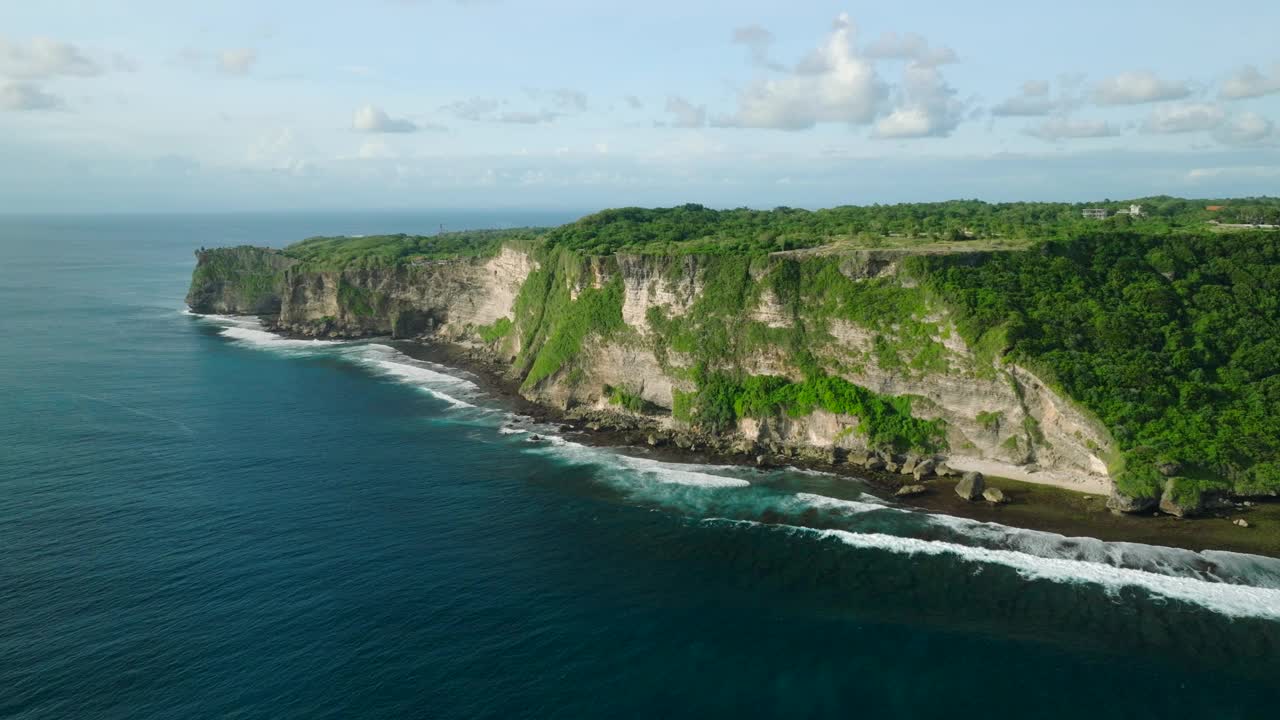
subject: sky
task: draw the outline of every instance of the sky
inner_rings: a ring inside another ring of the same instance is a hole
[[[0,2],[0,212],[199,211],[418,208],[593,208],[695,202],[721,207],[809,207],[954,199],[1082,201],[1164,194],[1206,198],[1280,193],[1280,3],[1265,1],[1081,0],[1065,5],[1034,0],[829,2],[825,0],[418,0],[96,1]]]

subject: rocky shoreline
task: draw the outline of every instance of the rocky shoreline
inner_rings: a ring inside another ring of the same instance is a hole
[[[279,325],[273,316],[258,316],[266,329],[289,339],[315,340],[318,335],[332,339],[388,342],[409,356],[466,372],[481,388],[507,408],[539,423],[558,426],[561,433],[575,442],[598,447],[629,448],[663,461],[814,470],[859,481],[874,494],[926,511],[1063,535],[1176,547],[1196,551],[1209,549],[1280,557],[1280,502],[1268,498],[1231,502],[1219,498],[1196,514],[1171,512],[1152,503],[1133,508],[1123,506],[1123,497],[1089,494],[1072,489],[949,468],[944,457],[868,452],[864,453],[798,446],[750,446],[706,433],[665,428],[654,418],[584,407],[562,410],[524,398],[505,365],[480,348],[421,335],[413,338],[390,338],[378,333],[315,332],[315,327],[295,328]]]
[[[872,493],[921,510],[1065,535],[1177,547],[1196,551],[1212,549],[1280,557],[1280,503],[1264,501],[1233,504],[1229,512],[1210,512],[1195,519],[1160,513],[1116,513],[1105,498],[1067,489],[968,472],[963,474],[947,466],[944,458],[879,453],[833,453],[813,448],[747,447],[703,433],[672,431],[631,415],[577,407],[566,412],[524,399],[502,365],[475,350],[460,345],[421,338],[391,341],[406,355],[463,371],[506,407],[539,423],[558,426],[561,433],[575,442],[598,447],[631,448],[665,461],[768,467],[791,467],[819,471],[865,484]]]

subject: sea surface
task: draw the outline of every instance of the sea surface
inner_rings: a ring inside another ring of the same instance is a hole
[[[408,357],[395,342],[303,342],[274,337],[249,319],[192,316],[182,304],[197,247],[247,243],[278,246],[315,234],[354,234],[557,223],[567,214],[477,213],[0,217],[0,718],[465,718],[772,717],[1275,718],[1280,709],[1280,560],[1072,538],[908,510],[870,495],[857,482],[817,473],[671,463],[644,454],[588,447],[514,414],[464,372]]]

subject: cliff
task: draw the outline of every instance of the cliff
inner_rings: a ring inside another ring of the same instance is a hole
[[[197,261],[186,303],[192,308],[206,313],[272,315],[280,311],[285,271],[297,262],[277,250],[248,246],[240,246],[229,248],[207,249],[202,248],[195,253]]]
[[[311,267],[274,251],[240,248],[200,252],[188,302],[196,312],[264,314],[276,329],[307,336],[352,337],[379,335],[453,342],[503,366],[529,399],[571,412],[618,418],[685,443],[707,443],[726,450],[872,464],[909,455],[942,459],[957,471],[972,470],[1104,494],[1112,488],[1106,460],[1114,445],[1103,426],[1029,370],[962,340],[948,309],[921,287],[912,249],[842,249],[750,255],[638,254],[586,255],[546,244],[510,243],[483,257],[394,262],[383,266]]]
[[[1070,206],[956,202],[925,205],[724,211],[697,206],[610,209],[553,229],[471,231],[438,235],[311,238],[280,251],[246,248],[200,252],[189,301],[197,311],[263,313],[278,330],[330,337],[385,335],[453,343],[497,364],[532,401],[674,441],[763,456],[790,455],[918,470],[918,459],[1098,493],[1112,491],[1107,505],[1116,510],[1191,515],[1243,496],[1280,497],[1280,234],[1254,230],[1228,234],[1178,224],[1177,202],[1142,222],[1084,224]]]

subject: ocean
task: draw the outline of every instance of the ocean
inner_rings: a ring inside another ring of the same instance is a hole
[[[1027,718],[1274,717],[1280,695],[1280,560],[1074,538],[910,510],[874,496],[854,480],[808,471],[677,463],[636,450],[593,448],[519,415],[464,371],[411,357],[398,342],[304,342],[269,335],[252,319],[191,315],[182,304],[197,248],[245,243],[278,246],[315,234],[362,234],[559,223],[571,213],[500,212],[2,217],[0,225],[0,718],[214,718],[1023,717]]]

